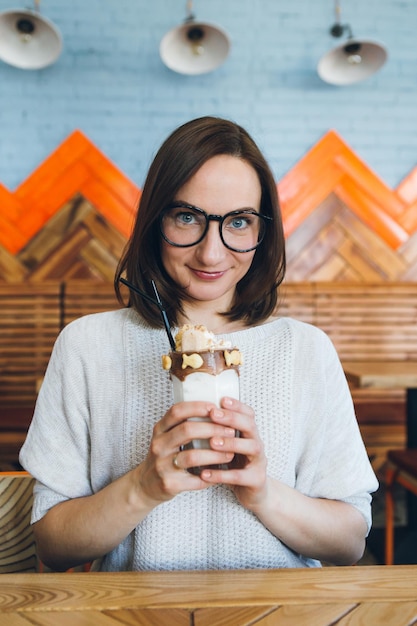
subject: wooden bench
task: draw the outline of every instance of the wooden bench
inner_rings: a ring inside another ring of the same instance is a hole
[[[14,440],[15,450],[20,446],[26,431],[37,395],[37,386],[44,373],[53,344],[60,329],[75,318],[90,313],[118,308],[112,284],[86,279],[36,284],[0,284],[0,464],[7,448]],[[328,334],[334,343],[342,361],[398,359],[417,360],[417,283],[354,283],[334,282],[312,283],[284,283],[280,291],[279,311],[281,315],[287,315],[318,326]],[[400,389],[351,389],[361,430],[375,469],[379,471],[384,466],[387,449],[405,447],[405,392]]]
[[[0,284],[0,401],[2,406],[27,406],[32,404],[35,397],[37,380],[42,376],[49,359],[51,348],[62,325],[61,316],[61,287],[59,283],[21,284],[14,285]]]
[[[62,325],[61,316],[61,285],[55,281],[38,284],[21,283],[15,284],[0,283],[0,469],[13,469],[19,448],[22,444],[30,421],[37,392],[37,386],[44,373],[54,341]]]
[[[417,283],[327,283],[290,283],[282,286],[280,306],[281,313],[309,322],[323,329],[331,338],[342,361],[356,361],[417,360]],[[385,463],[387,449],[405,447],[406,438],[405,427],[405,392],[401,389],[363,389],[351,388],[352,394],[361,431],[375,469],[379,471]]]
[[[63,302],[63,326],[77,318],[84,315],[103,311],[112,310],[120,306],[117,301],[112,283],[108,283],[84,280],[72,280],[66,282],[63,288],[65,296]]]
[[[0,472],[0,574],[24,572],[38,572],[39,563],[36,553],[35,541],[30,522],[33,498],[32,494],[35,479],[26,472]]]
[[[38,390],[47,366],[54,343],[59,332],[68,322],[84,314],[118,307],[112,284],[87,280],[62,282],[56,281],[48,281],[40,283],[18,283],[14,284],[0,283],[0,470],[4,471],[18,469],[18,453],[24,441],[32,416]]]

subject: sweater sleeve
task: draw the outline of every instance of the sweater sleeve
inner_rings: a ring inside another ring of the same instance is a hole
[[[316,343],[305,362],[310,371],[309,376],[304,376],[304,386],[310,384],[309,393],[304,389],[309,400],[308,406],[302,405],[301,415],[304,423],[298,426],[304,434],[303,443],[297,465],[297,488],[310,496],[341,500],[350,503],[360,511],[366,520],[369,532],[371,524],[371,495],[379,486],[371,465],[359,429],[349,388],[339,358],[333,345],[325,333],[317,331],[314,339]]]
[[[82,343],[75,332],[73,326],[69,325],[62,331],[55,344],[37,401],[33,418],[26,440],[20,452],[20,464],[37,479],[32,517],[32,521],[37,521],[53,506],[59,502],[71,498],[90,495],[92,491],[89,470],[90,466],[89,433],[89,408],[86,371],[80,347]]]

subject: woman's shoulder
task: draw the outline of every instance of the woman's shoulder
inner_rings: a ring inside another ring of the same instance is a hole
[[[276,319],[281,321],[285,325],[290,328],[291,328],[296,332],[307,335],[316,336],[327,336],[324,330],[310,322],[303,321],[293,317],[281,317]]]
[[[277,317],[271,317],[261,324],[244,329],[236,332],[222,335],[228,340],[234,345],[238,345],[240,348],[268,344],[273,345],[309,345],[324,346],[331,346],[331,341],[324,331],[317,327],[309,323],[288,317]]]
[[[262,323],[262,324],[244,329],[242,332],[248,334],[260,335],[268,337],[278,336],[289,332],[301,336],[317,338],[327,337],[326,333],[320,328],[310,323],[291,317],[276,316],[272,316]]]
[[[152,329],[146,324],[135,310],[130,308],[121,308],[121,309],[88,314],[75,319],[69,322],[60,332],[59,339],[62,343],[66,341],[86,344],[95,343],[100,340],[110,344],[121,340],[125,334],[139,331],[148,332]]]
[[[132,309],[126,308],[119,309],[87,314],[74,319],[65,326],[62,331],[65,334],[76,334],[84,332],[89,332],[93,329],[105,328],[110,326],[114,329],[132,321],[132,323],[136,317],[139,322],[139,317]]]
[[[303,321],[290,317],[284,317],[279,319],[283,322],[282,323],[288,330],[292,337],[302,343],[307,343],[311,345],[314,345],[324,350],[327,349],[333,351],[334,347],[330,338],[323,329],[311,323]]]

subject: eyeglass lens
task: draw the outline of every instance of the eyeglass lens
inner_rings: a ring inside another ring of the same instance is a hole
[[[200,242],[207,232],[210,216],[201,210],[177,205],[166,210],[163,215],[161,225],[164,237],[173,244],[179,246],[190,246]],[[262,216],[254,212],[247,211],[227,213],[222,219],[216,218],[219,223],[221,236],[225,245],[234,251],[248,251],[254,249],[263,238],[264,230],[264,222]]]

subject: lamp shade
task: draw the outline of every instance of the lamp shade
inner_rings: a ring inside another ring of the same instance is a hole
[[[326,82],[335,85],[344,86],[356,83],[364,80],[379,70],[385,64],[387,57],[387,52],[384,46],[376,42],[372,41],[353,39],[348,39],[345,43],[334,48],[324,55],[320,60],[317,67],[317,71],[321,79]]]
[[[28,10],[7,10],[0,13],[0,60],[18,68],[32,70],[43,68],[55,62],[62,50],[62,37],[55,25],[36,11]]]
[[[188,20],[186,23],[167,32],[160,43],[160,55],[163,62],[170,69],[178,73],[189,75],[196,75],[211,72],[221,65],[228,56],[230,48],[230,41],[227,33],[217,26],[207,23]]]

